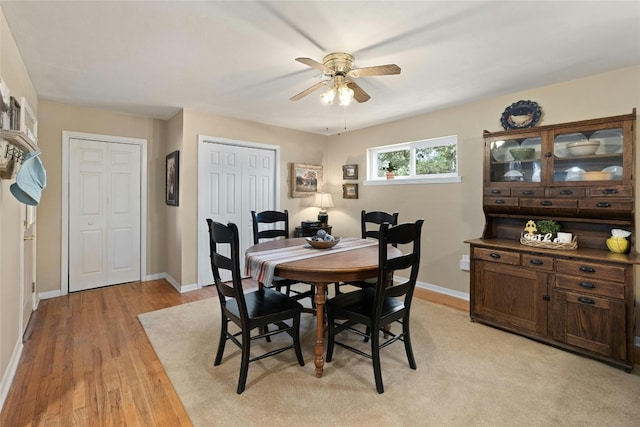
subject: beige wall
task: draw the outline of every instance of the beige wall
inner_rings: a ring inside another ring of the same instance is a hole
[[[495,131],[502,130],[499,119],[506,106],[521,99],[536,101],[544,111],[540,125],[558,123],[630,113],[634,107],[640,107],[640,66],[608,73],[468,104],[383,125],[330,137],[327,169],[333,194],[339,194],[341,186],[341,164],[357,163],[361,171],[359,183],[360,195],[359,200],[345,200],[338,198],[338,206],[330,211],[331,221],[341,234],[358,234],[359,220],[355,213],[363,209],[374,210],[400,211],[400,221],[410,221],[420,217],[425,219],[422,258],[419,280],[424,282],[458,291],[469,293],[469,273],[459,270],[460,255],[470,252],[463,240],[480,237],[484,223],[482,207],[482,184],[483,130]],[[423,184],[380,186],[365,186],[361,184],[365,174],[367,147],[452,135],[459,135],[459,168],[463,182],[455,184]],[[640,288],[636,283],[636,299],[640,294]],[[636,314],[636,323],[640,326],[640,315]],[[640,156],[640,150],[636,150],[636,156]]]
[[[165,226],[164,185],[164,159],[165,153],[163,135],[166,126],[165,122],[148,118],[90,108],[74,106],[41,100],[38,118],[39,122],[39,144],[42,151],[41,157],[47,172],[47,186],[43,193],[41,203],[38,209],[38,259],[37,274],[40,292],[59,291],[61,284],[61,230],[62,131],[68,131],[146,139],[147,143],[147,172],[148,177],[147,200],[147,274],[164,273],[166,258],[162,248],[164,244],[162,233]]]
[[[21,267],[20,263],[22,247],[23,222],[25,209],[11,194],[9,188],[15,180],[0,179],[0,379],[4,379],[17,347],[21,344],[20,317]],[[24,96],[33,111],[37,114],[38,108],[38,102],[35,90],[1,9],[0,10],[0,75],[10,89],[10,94],[19,100]],[[3,381],[0,385],[0,405],[2,402],[2,388],[6,385]]]

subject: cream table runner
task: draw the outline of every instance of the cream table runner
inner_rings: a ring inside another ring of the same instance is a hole
[[[313,248],[307,243],[301,245],[256,252],[245,253],[245,273],[263,284],[270,284],[274,277],[274,273],[275,269],[278,264],[296,261],[309,258],[337,253],[377,245],[378,241],[374,239],[364,239],[353,237],[347,237],[341,239],[339,243],[332,248],[322,250]]]

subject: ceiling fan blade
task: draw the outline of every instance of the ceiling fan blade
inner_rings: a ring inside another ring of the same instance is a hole
[[[354,99],[358,102],[360,103],[368,101],[371,97],[358,85],[354,82],[350,81],[347,84],[348,87],[354,91]]]
[[[306,89],[290,98],[291,101],[296,101],[304,97],[318,89],[324,85],[325,85],[326,81],[321,81]]]
[[[294,60],[319,70],[326,74],[333,74],[334,70],[328,67],[327,67],[321,63],[310,58],[303,57],[299,57]]]
[[[358,78],[359,77],[373,76],[388,75],[400,74],[401,68],[395,64],[387,64],[383,65],[361,68],[355,69],[348,72],[347,75],[350,77]]]

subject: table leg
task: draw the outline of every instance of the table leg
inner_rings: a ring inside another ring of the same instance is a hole
[[[315,295],[314,300],[316,307],[316,312],[317,330],[316,334],[315,357],[316,377],[320,379],[323,375],[324,357],[323,358],[324,348],[323,338],[324,334],[324,308],[326,300],[325,292],[326,292],[327,283],[323,282],[317,282],[315,285]]]

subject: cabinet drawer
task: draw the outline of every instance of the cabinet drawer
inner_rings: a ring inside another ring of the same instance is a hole
[[[520,207],[539,208],[563,208],[576,209],[578,205],[578,199],[547,199],[531,198],[533,199],[522,198],[520,201]]]
[[[618,197],[625,198],[633,198],[633,193],[632,188],[628,186],[600,186],[589,188],[589,197],[606,198],[614,198]]]
[[[536,197],[540,198],[545,196],[543,188],[525,188],[521,187],[519,188],[512,188],[511,194],[514,198],[515,196],[519,197]]]
[[[518,207],[518,199],[509,197],[484,197],[483,202],[485,206],[501,206]]]
[[[493,188],[485,188],[483,192],[484,196],[495,197],[499,196],[500,197],[509,197],[511,194],[511,189],[509,188],[495,188],[491,187]]]
[[[535,255],[531,254],[522,254],[522,266],[527,267],[550,271],[554,271],[554,260],[552,257]]]
[[[584,197],[586,194],[586,189],[577,187],[576,188],[562,187],[553,187],[551,188],[547,188],[547,197],[558,198],[575,198]]]
[[[564,273],[569,275],[573,275],[608,281],[612,281],[624,283],[625,279],[625,267],[615,265],[601,264],[588,261],[560,260],[556,260],[556,271],[559,273]]]
[[[632,211],[634,204],[632,199],[615,199],[597,198],[592,199],[585,199],[579,201],[579,208],[587,210],[596,210],[603,211],[603,213],[607,211]]]
[[[476,248],[474,251],[474,258],[477,259],[512,265],[520,265],[520,253],[498,250],[482,248]]]
[[[556,283],[555,287],[582,293],[586,293],[619,299],[624,299],[624,284],[605,281],[595,279],[558,274],[556,277]]]

